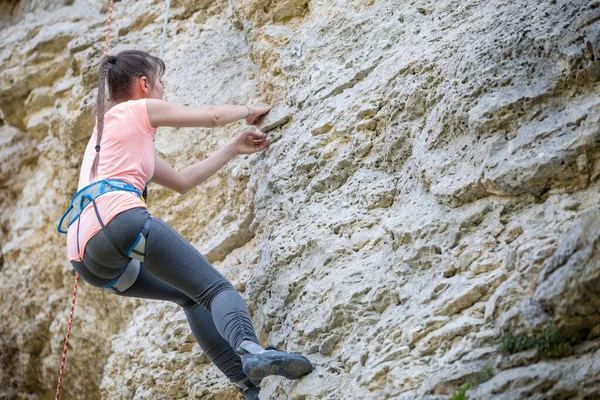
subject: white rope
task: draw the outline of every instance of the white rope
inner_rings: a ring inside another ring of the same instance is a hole
[[[162,40],[160,50],[160,54],[159,58],[163,59],[164,51],[164,47],[166,39],[166,35],[168,20],[171,0],[167,0],[166,2],[166,6],[164,22],[162,37]]]

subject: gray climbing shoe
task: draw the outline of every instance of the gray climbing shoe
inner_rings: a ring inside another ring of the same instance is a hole
[[[276,350],[267,350],[261,353],[253,354],[248,352],[242,348],[238,348],[237,352],[242,356],[242,369],[247,376],[253,379],[261,379],[267,376],[274,375],[284,376],[289,379],[297,379],[313,371],[313,367],[310,361],[306,357],[296,354],[284,352]]]
[[[258,384],[253,383],[249,377],[243,380],[236,383],[236,387],[242,394],[245,400],[259,400],[260,385],[259,381],[254,381]]]

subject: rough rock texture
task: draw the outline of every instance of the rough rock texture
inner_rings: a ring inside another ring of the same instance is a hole
[[[277,107],[262,125],[272,146],[265,153],[238,158],[202,186],[181,197],[155,186],[150,188],[150,211],[173,225],[234,282],[247,301],[262,342],[309,355],[318,369],[296,383],[270,377],[263,383],[263,399],[447,399],[466,382],[468,398],[600,399],[600,214],[598,210],[600,162],[600,0],[511,1],[273,0],[173,0],[166,47],[166,99],[179,104],[269,104]],[[0,399],[43,399],[54,394],[73,276],[55,225],[75,188],[81,153],[91,131],[98,58],[103,52],[107,5],[88,0],[55,2],[0,0],[0,305]],[[81,282],[62,399],[230,399],[237,394],[200,351],[177,305],[110,296]],[[126,0],[115,3],[111,54],[130,47],[158,53],[164,3],[157,0]],[[242,129],[241,123],[218,129],[161,129],[156,140],[157,151],[179,169],[201,159]],[[510,337],[539,338],[533,347],[505,350]],[[539,333],[559,334],[560,352],[548,352]]]

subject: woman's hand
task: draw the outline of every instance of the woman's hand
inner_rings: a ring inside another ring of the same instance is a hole
[[[271,110],[271,107],[249,106],[248,105],[249,112],[250,112],[248,116],[245,120],[246,124],[251,125],[255,125],[261,118],[263,116]]]
[[[250,154],[258,152],[264,150],[268,148],[268,146],[265,134],[259,133],[249,130],[244,130],[235,137],[228,145],[231,149],[235,155],[246,154]]]

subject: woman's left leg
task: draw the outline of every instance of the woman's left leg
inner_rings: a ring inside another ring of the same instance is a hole
[[[257,339],[248,310],[242,298],[230,282],[205,259],[198,251],[165,222],[156,218],[152,218],[147,235],[144,261],[144,265],[148,272],[158,279],[177,289],[210,311],[213,317],[214,325],[223,338],[228,342],[233,349],[238,349],[243,340],[249,340],[258,344]]]

